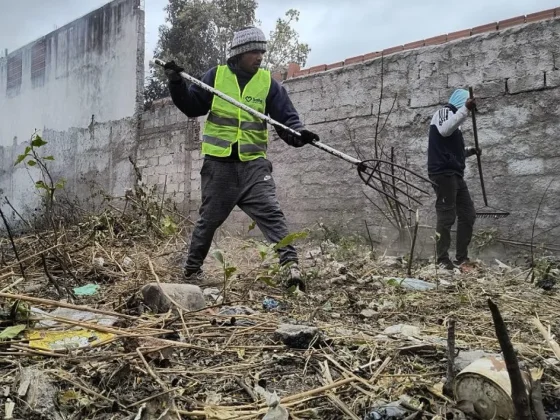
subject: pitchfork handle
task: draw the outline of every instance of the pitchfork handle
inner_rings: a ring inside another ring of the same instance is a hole
[[[478,168],[481,185],[482,192],[485,206],[488,206],[483,177],[481,161],[481,157],[479,152],[479,148],[477,128],[475,113],[476,113],[476,106],[471,110],[472,118],[473,131],[474,137],[475,147],[477,151],[476,155],[477,157]],[[470,99],[474,99],[473,87],[469,87]]]
[[[239,102],[220,91],[214,88],[191,76],[185,72],[181,72],[180,76],[203,89],[240,108],[252,115],[263,120],[272,125],[287,131],[293,135],[297,136],[301,136],[300,133],[274,120],[268,116],[257,111]],[[359,165],[361,161],[355,158],[330,147],[317,141],[313,141],[309,143],[318,148],[355,165]],[[162,60],[155,58],[152,62],[164,68],[166,63]]]

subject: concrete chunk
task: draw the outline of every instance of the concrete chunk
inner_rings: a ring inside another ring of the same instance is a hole
[[[189,311],[195,311],[200,310],[206,307],[205,299],[202,291],[199,286],[188,284],[176,284],[166,283],[159,285],[156,283],[151,283],[144,286],[141,291],[145,304],[153,311],[157,313],[164,313],[172,309],[176,309],[176,306],[166,297],[168,296],[174,301],[180,305],[185,309]]]
[[[274,334],[275,339],[281,341],[287,346],[292,348],[307,349],[309,346],[320,333],[318,328],[314,327],[301,325],[281,324]]]

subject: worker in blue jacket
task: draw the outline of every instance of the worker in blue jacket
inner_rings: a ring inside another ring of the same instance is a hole
[[[430,178],[436,185],[436,214],[437,220],[436,231],[438,235],[436,247],[437,261],[441,268],[450,270],[469,261],[468,254],[468,247],[471,241],[476,214],[468,188],[464,179],[465,161],[467,157],[481,153],[480,149],[472,147],[465,148],[465,143],[461,129],[461,125],[465,122],[470,112],[475,106],[475,99],[470,99],[468,90],[457,89],[452,94],[447,104],[433,115],[429,131],[428,160],[428,173]],[[448,252],[451,241],[451,228],[457,219],[456,258],[452,263]]]

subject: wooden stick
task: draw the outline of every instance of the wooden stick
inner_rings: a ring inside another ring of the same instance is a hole
[[[246,384],[242,378],[236,377],[235,380],[236,383],[250,396],[253,401],[253,402],[258,403],[259,398],[258,397],[252,389]]]
[[[14,287],[23,281],[24,281],[24,278],[22,277],[20,278],[10,285],[1,290],[0,289],[0,293],[3,293]]]
[[[2,219],[4,223],[13,250],[21,272],[21,274],[24,278],[26,277],[25,270],[23,266],[22,262],[20,259],[19,253],[16,246],[12,233],[11,229],[5,216],[3,211],[2,211],[0,206],[0,216]]]
[[[407,276],[411,277],[412,275],[412,267],[414,256],[414,252],[418,233],[419,221],[419,215],[418,210],[416,210],[416,214],[414,230],[411,247],[409,259],[407,267]]]
[[[116,317],[134,320],[138,320],[138,317],[123,314],[115,312],[97,309],[79,305],[75,305],[56,301],[48,299],[37,298],[24,295],[12,294],[0,292],[0,298],[19,300],[50,306],[59,307],[100,314],[114,316]]]
[[[64,354],[56,353],[51,351],[35,349],[22,345],[12,345],[11,347],[15,349],[20,350],[38,355],[44,356],[59,357],[65,357],[65,355]],[[15,356],[18,353],[14,353]]]
[[[172,392],[179,390],[181,388],[174,388],[159,393],[143,399],[132,404],[126,407],[126,409],[130,409],[149,401],[165,395]]]
[[[508,334],[507,328],[504,322],[497,306],[493,303],[491,299],[488,299],[488,305],[492,314],[497,337],[501,347],[506,365],[512,388],[512,397],[514,408],[514,418],[517,420],[532,420],[532,416],[527,392],[519,366],[518,360]]]
[[[78,383],[70,379],[58,374],[54,372],[50,372],[51,374],[61,380],[63,380],[69,383],[87,393],[97,398],[105,400],[114,404],[115,400],[109,398],[94,391],[89,388]]]
[[[453,399],[453,386],[455,379],[455,370],[454,366],[455,358],[455,319],[450,319],[448,324],[447,353],[447,370],[446,381],[443,387],[443,394]]]
[[[364,379],[356,375],[341,365],[335,360],[329,356],[328,355],[324,355],[324,357],[330,361],[332,363],[344,373],[346,373],[349,377],[353,377],[355,380],[360,382],[371,390],[373,391],[377,391],[376,389],[371,383]]]
[[[391,359],[390,357],[387,357],[382,364],[376,371],[372,376],[369,381],[372,382],[377,378],[388,365],[390,363]]]
[[[547,420],[547,419],[543,404],[543,399],[541,383],[540,377],[537,381],[532,381],[531,398],[532,410],[535,420]]]
[[[537,328],[543,336],[554,353],[556,357],[560,360],[560,347],[556,341],[550,336],[549,332],[540,321],[538,318],[533,318],[533,323]]]
[[[327,394],[328,398],[344,413],[353,420],[360,420],[360,418],[353,413],[345,403],[341,400],[330,390]],[[324,381],[323,381],[325,385],[330,384],[334,382],[331,375],[328,363],[327,361],[324,361]]]
[[[141,348],[137,348],[136,351],[139,357],[143,363],[150,376],[166,391],[168,391],[168,388],[166,384],[156,375],[147,362],[143,355],[141,351]]]
[[[321,387],[290,396],[284,398],[280,401],[282,404],[292,402],[307,397],[316,395],[337,387],[351,383],[356,381],[356,376],[347,378],[322,387]],[[370,382],[377,378],[384,368],[388,365],[392,358],[387,357],[383,363],[374,374],[370,380]]]
[[[237,416],[234,418],[237,420],[252,418],[250,416],[266,414],[269,408],[266,404],[260,404],[257,406],[253,405],[233,406],[218,406],[213,408],[222,411],[226,411]],[[203,411],[194,410],[196,411],[176,410],[177,413],[191,417],[198,417],[207,418],[207,413]],[[281,404],[285,407],[288,407],[300,404],[319,398],[324,397],[324,395],[319,396],[315,396],[304,399],[300,401],[294,401]]]

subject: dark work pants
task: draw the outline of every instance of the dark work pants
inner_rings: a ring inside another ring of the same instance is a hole
[[[456,259],[460,261],[468,258],[468,247],[471,241],[474,223],[476,218],[474,206],[467,186],[464,180],[461,176],[454,174],[441,174],[439,175],[431,175],[430,179],[438,185],[434,189],[436,193],[436,211],[437,221],[436,232],[440,235],[436,245],[437,259],[439,262],[449,259],[448,251],[451,241],[451,229],[457,218],[457,226]]]
[[[275,184],[271,175],[272,171],[272,164],[263,157],[255,160],[244,162],[227,162],[205,159],[201,171],[201,182],[202,204],[199,210],[200,217],[195,226],[192,237],[185,269],[191,273],[200,269],[209,251],[214,234],[218,228],[227,218],[236,205],[255,221],[257,225],[267,240],[273,243],[278,243],[289,234],[284,215],[277,200]],[[292,261],[297,263],[297,253],[292,245],[278,250],[281,265]]]

